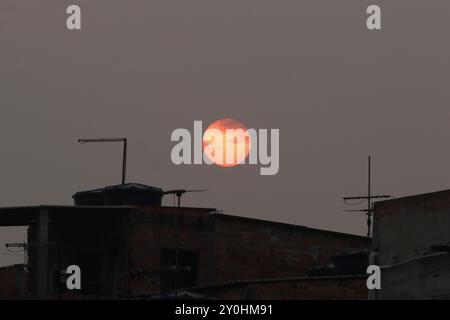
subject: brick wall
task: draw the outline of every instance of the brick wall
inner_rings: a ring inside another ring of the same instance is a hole
[[[305,272],[313,267],[329,263],[332,256],[342,252],[365,248],[367,243],[365,238],[351,235],[325,231],[303,227],[265,221],[225,215],[219,215],[215,225],[216,237],[215,251],[217,255],[217,277],[214,281],[227,281],[239,279],[275,278],[288,277],[297,277],[305,274]]]
[[[146,273],[145,280],[140,276],[132,276],[129,280],[129,287],[131,291],[136,293],[143,292],[151,292],[160,290],[161,255],[161,250],[166,249],[175,250],[178,242],[179,250],[189,250],[198,253],[198,270],[197,275],[199,284],[208,282],[208,239],[210,234],[209,221],[209,216],[204,210],[190,209],[184,208],[181,210],[174,208],[163,207],[161,208],[141,208],[130,215],[129,258],[129,269],[132,274]],[[178,222],[180,227],[175,226]]]
[[[341,252],[365,248],[367,243],[365,238],[357,236],[253,219],[217,214],[209,214],[206,210],[190,208],[142,208],[130,214],[129,259],[129,269],[132,274],[141,271],[147,272],[146,280],[141,276],[132,276],[129,280],[129,289],[135,293],[160,291],[161,249],[176,249],[177,237],[180,250],[194,250],[198,255],[197,285],[226,281],[291,277],[303,276],[308,269],[330,262],[331,256]],[[177,221],[181,222],[177,229]]]
[[[14,299],[24,297],[23,295],[26,291],[27,285],[27,280],[23,265],[14,265],[0,268],[0,299]]]

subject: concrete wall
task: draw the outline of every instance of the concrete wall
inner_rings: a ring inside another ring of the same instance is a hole
[[[58,283],[54,276],[60,270],[64,272],[69,265],[79,265],[82,273],[82,289],[80,294],[113,297],[123,297],[127,295],[128,245],[128,219],[126,214],[117,214],[113,212],[95,212],[95,209],[85,209],[81,214],[77,212],[52,215],[49,231],[48,260],[48,293],[50,297],[59,295]],[[39,250],[37,234],[37,227],[33,225],[28,230],[29,255],[30,285],[30,292],[36,293],[39,276],[37,269],[37,263],[39,259]],[[68,293],[63,282],[61,288],[66,295]],[[78,294],[77,291],[70,294]]]
[[[429,249],[433,245],[450,245],[450,191],[443,191],[434,193],[402,198],[375,203],[373,249],[379,249],[377,264],[383,267],[381,277],[382,289],[377,292],[376,297],[380,299],[415,299],[450,298],[450,256],[446,254],[437,254]]]

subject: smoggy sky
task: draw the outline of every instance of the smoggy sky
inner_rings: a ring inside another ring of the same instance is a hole
[[[401,196],[449,188],[450,153],[448,146],[450,111],[449,104],[450,47],[449,40],[450,2],[443,0],[356,1],[352,0],[175,0],[84,0],[62,1],[0,0],[0,174],[0,206],[51,204],[72,204],[71,195],[77,191],[120,183],[121,148],[119,144],[77,144],[77,138],[129,137],[128,180],[168,189],[177,188],[209,189],[207,193],[188,194],[183,199],[183,205],[215,207],[227,213],[358,234],[366,233],[364,215],[342,212],[348,208],[340,201],[340,196],[366,194],[366,170],[368,153],[373,157],[373,192]],[[280,128],[280,172],[274,176],[259,176],[259,165],[224,169],[213,166],[175,166],[170,159],[172,131],[177,128],[193,129],[193,120],[202,120],[205,126],[220,118],[235,118],[250,128]],[[369,4],[380,4],[382,11],[382,31],[366,30],[366,9]],[[69,4],[79,4],[82,10],[82,31],[66,30],[66,9]],[[0,228],[0,253],[5,253],[4,243],[23,239],[23,230]],[[23,261],[21,257],[0,255],[0,264]],[[171,206],[171,198],[164,203]]]

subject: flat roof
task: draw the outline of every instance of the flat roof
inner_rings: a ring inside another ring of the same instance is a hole
[[[217,216],[220,216],[226,219],[234,219],[244,221],[261,223],[276,226],[295,229],[301,229],[305,231],[324,233],[332,235],[340,236],[348,238],[353,238],[361,240],[367,240],[366,236],[359,235],[340,232],[336,231],[328,230],[313,228],[306,226],[287,223],[269,220],[265,220],[256,218],[253,218],[228,214],[218,213]]]
[[[450,201],[450,189],[444,189],[446,190],[442,190],[418,194],[394,198],[374,202],[375,208],[379,207],[388,206],[392,204],[395,204],[405,202],[413,202],[436,198],[448,198]]]
[[[77,213],[78,214],[92,214],[99,213],[97,214],[112,213],[128,213],[130,210],[142,208],[146,208],[150,209],[155,208],[165,208],[178,210],[178,207],[156,206],[132,206],[128,205],[118,206],[84,206],[62,205],[37,205],[35,206],[26,206],[4,207],[0,207],[0,226],[26,226],[36,222],[38,213],[44,210],[48,210],[50,214],[60,215]],[[217,210],[212,208],[181,207],[179,210],[196,210],[209,212]]]
[[[5,207],[0,208],[0,226],[26,226],[36,222],[38,214],[43,210],[49,210],[49,213],[53,214],[72,213],[76,212],[80,213],[84,211],[91,213],[94,207],[66,206],[59,205],[40,205],[36,206],[27,206]],[[95,207],[95,210],[99,212],[111,211],[120,212],[127,212],[131,208],[123,206],[121,207]]]
[[[37,214],[42,210],[49,210],[49,214],[72,214],[76,212],[80,214],[87,213],[91,214],[96,213],[126,213],[133,209],[146,208],[160,208],[177,210],[179,207],[159,206],[85,206],[62,205],[39,205],[35,206],[0,207],[0,226],[26,226],[36,222]],[[252,223],[258,223],[286,228],[299,229],[307,232],[322,233],[361,240],[367,240],[367,237],[359,235],[345,233],[308,227],[306,226],[274,221],[221,213],[213,213],[218,211],[213,208],[191,207],[182,207],[178,210],[193,210],[204,211],[224,219],[237,220]]]

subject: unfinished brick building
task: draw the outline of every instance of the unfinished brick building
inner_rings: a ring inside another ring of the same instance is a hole
[[[171,291],[176,288],[192,288],[236,281],[252,281],[268,279],[282,279],[305,277],[306,271],[329,262],[332,256],[342,252],[367,248],[367,241],[365,237],[286,224],[223,214],[212,208],[161,207],[162,190],[138,184],[125,184],[74,194],[75,206],[47,206],[0,208],[0,226],[28,226],[29,285],[28,295],[32,297],[55,298],[71,295],[126,298]],[[82,291],[67,293],[60,273],[69,265],[80,265],[82,272]],[[361,286],[354,293],[355,298],[361,298]],[[347,289],[345,299],[352,296]],[[352,278],[351,283],[363,283]]]
[[[13,265],[4,267],[0,267],[0,299],[15,299],[23,297],[27,292],[27,279],[25,271],[25,266],[22,264]]]

